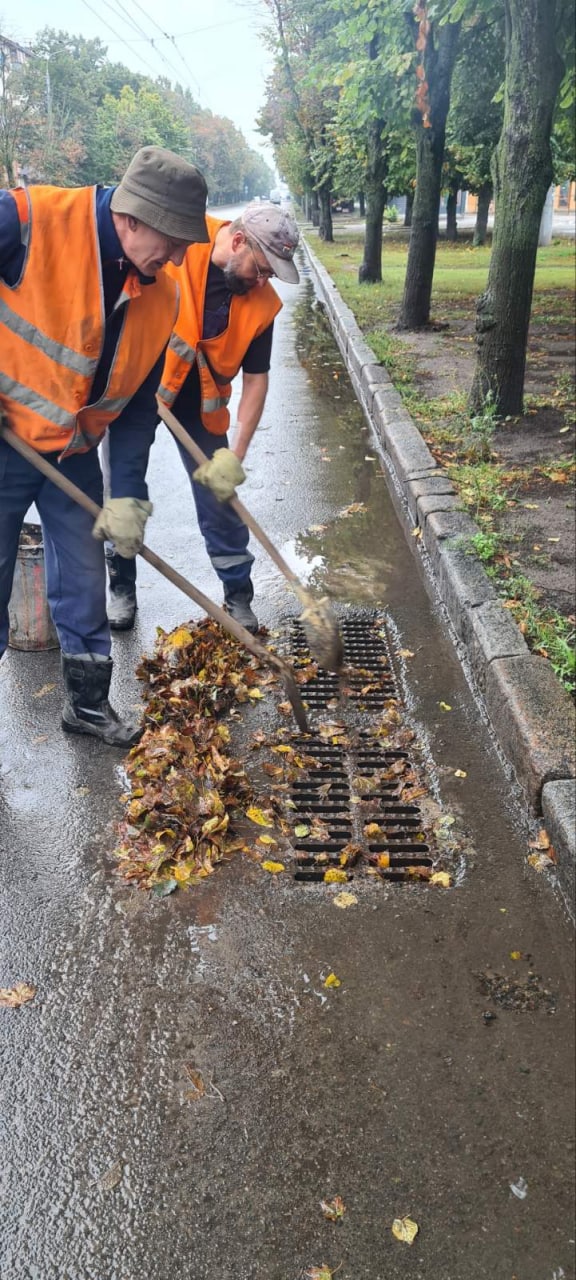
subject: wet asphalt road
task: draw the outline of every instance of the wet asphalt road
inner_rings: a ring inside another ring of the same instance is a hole
[[[58,654],[10,654],[0,667],[0,807],[2,899],[0,986],[26,980],[38,986],[36,1001],[19,1011],[0,1010],[1,1075],[0,1276],[4,1280],[291,1280],[324,1263],[343,1280],[567,1280],[574,1277],[571,931],[554,885],[526,865],[527,833],[514,789],[503,772],[427,584],[416,545],[407,545],[391,507],[375,445],[350,394],[336,350],[313,306],[313,288],[304,274],[300,289],[282,288],[286,306],[277,326],[272,383],[265,419],[253,445],[243,499],[299,571],[347,605],[384,608],[400,647],[414,652],[402,671],[407,712],[429,759],[431,782],[467,839],[461,877],[454,889],[358,884],[358,906],[336,911],[331,887],[300,887],[240,859],[223,867],[200,889],[155,902],[117,882],[110,859],[123,782],[120,757],[112,750],[60,733]],[[147,542],[210,595],[220,598],[194,522],[187,480],[164,428],[155,447],[149,482],[155,508]],[[139,699],[133,669],[140,653],[151,649],[157,623],[167,629],[195,614],[186,599],[142,563],[137,629],[115,641],[114,701],[125,711]],[[481,991],[478,976],[487,970],[523,981],[531,964],[555,1000],[555,1012],[497,1008]],[[256,549],[255,586],[260,619],[273,629],[293,605],[277,572]],[[184,1063],[191,1063],[217,1087],[213,1097],[191,1101]],[[394,1240],[390,1223],[408,1214],[421,1228],[412,1247]],[[318,1202],[341,1194],[348,1210],[341,1225],[324,1221]],[[343,520],[337,513],[356,500],[366,503],[367,513]],[[343,981],[333,993],[321,985],[330,969]],[[509,1190],[521,1177],[529,1186],[524,1200]],[[258,711],[249,711],[243,733],[258,727]]]

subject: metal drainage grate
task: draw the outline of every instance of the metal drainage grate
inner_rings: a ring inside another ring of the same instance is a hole
[[[306,882],[321,882],[328,867],[340,867],[340,856],[349,843],[360,847],[353,866],[346,869],[351,880],[365,865],[377,866],[384,880],[411,880],[417,868],[432,868],[432,860],[418,804],[402,803],[402,777],[412,768],[408,753],[400,750],[387,750],[374,741],[366,741],[356,749],[330,744],[320,737],[307,740],[306,753],[316,761],[291,787],[293,842],[296,860],[295,879]],[[379,828],[369,838],[363,832],[369,824]],[[379,866],[378,857],[384,854],[389,865]],[[306,834],[296,834],[296,829],[306,826]]]
[[[390,664],[390,660],[382,624],[363,619],[347,619],[340,624],[344,648],[344,664],[347,669],[341,677],[332,674],[319,669],[318,674],[304,686],[302,691],[306,702],[311,709],[323,709],[344,694],[353,702],[361,705],[364,710],[381,710],[388,700],[397,696]],[[291,626],[290,645],[297,666],[310,658],[310,652],[302,625],[297,620]]]

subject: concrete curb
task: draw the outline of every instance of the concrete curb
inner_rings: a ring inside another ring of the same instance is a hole
[[[419,525],[440,595],[456,634],[466,647],[471,671],[499,745],[523,789],[533,814],[545,816],[559,861],[559,872],[568,891],[573,887],[576,852],[576,825],[574,819],[574,781],[576,774],[576,712],[571,699],[559,682],[547,660],[532,655],[509,612],[504,608],[479,561],[467,553],[467,543],[480,530],[460,507],[452,484],[435,461],[395,387],[364,338],[349,307],[342,300],[330,276],[305,240],[303,244],[316,278],[316,284],[358,398],[367,419],[381,441],[395,482],[389,488],[398,515],[409,534]]]

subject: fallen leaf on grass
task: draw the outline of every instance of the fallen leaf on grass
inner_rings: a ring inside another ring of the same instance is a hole
[[[324,987],[329,988],[337,988],[341,986],[341,981],[335,974],[331,972],[327,977],[323,983]]]
[[[346,1207],[341,1197],[337,1196],[331,1201],[322,1200],[320,1203],[325,1219],[336,1222],[342,1219],[346,1211]]]
[[[47,683],[40,688],[31,695],[35,698],[41,698],[48,694],[56,688],[56,683]]]
[[[347,891],[343,891],[335,896],[333,900],[334,905],[342,909],[345,909],[357,904],[358,900],[356,895]]]
[[[253,822],[258,825],[268,828],[274,827],[274,822],[270,819],[270,815],[266,813],[261,809],[251,806],[246,811],[246,816]]]
[[[262,869],[271,874],[278,874],[285,871],[285,865],[279,862],[268,860],[264,860],[261,864]]]
[[[361,502],[357,502],[351,504],[340,511],[339,516],[345,518],[361,512],[363,513],[367,510],[365,504]]]
[[[24,982],[19,982],[12,988],[0,988],[0,1006],[14,1008],[18,1008],[32,1000],[35,996],[37,992],[37,988]]]
[[[419,1229],[418,1224],[407,1216],[403,1218],[394,1220],[391,1229],[392,1233],[397,1240],[412,1245]]]

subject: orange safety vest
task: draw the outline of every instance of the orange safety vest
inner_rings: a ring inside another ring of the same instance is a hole
[[[180,268],[168,263],[166,270],[179,284],[180,304],[176,325],[168,346],[162,379],[158,395],[167,406],[172,407],[194,363],[198,366],[201,394],[200,412],[203,424],[212,434],[223,435],[228,431],[230,417],[227,407],[231,394],[231,381],[237,374],[250,343],[270,325],[283,304],[270,284],[251,290],[247,295],[232,295],[227,328],[221,334],[209,339],[202,338],[204,309],[208,269],[217,233],[227,222],[207,216],[206,220],[210,239],[208,244],[190,245]]]
[[[45,185],[11,191],[17,205],[26,257],[19,282],[11,288],[0,279],[0,404],[13,431],[41,452],[61,450],[66,454],[86,451],[98,444],[110,423],[116,419],[144,381],[165,348],[177,314],[178,300],[176,283],[160,270],[154,284],[141,287],[136,270],[129,272],[115,306],[125,306],[124,319],[104,392],[96,404],[88,401],[104,343],[105,313],[96,211],[96,187],[65,189]]]

